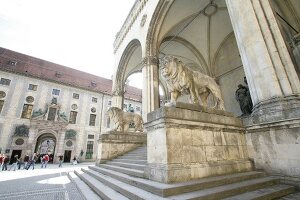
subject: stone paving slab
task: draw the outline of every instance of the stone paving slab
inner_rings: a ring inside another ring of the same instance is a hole
[[[67,175],[68,172],[73,171],[77,169],[86,168],[90,165],[92,165],[95,163],[84,163],[76,165],[64,164],[62,168],[58,168],[58,164],[49,164],[46,169],[44,167],[42,170],[38,164],[33,171],[32,169],[29,170],[5,171],[0,171],[0,200],[39,200],[43,199],[52,200],[85,200],[85,199],[78,190],[74,182],[71,182]]]

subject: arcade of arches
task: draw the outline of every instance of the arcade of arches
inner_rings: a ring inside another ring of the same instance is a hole
[[[225,104],[226,111],[231,112],[237,117],[242,114],[238,103],[234,97],[239,84],[244,84],[244,76],[247,80],[253,105],[252,114],[242,119],[246,142],[245,143],[249,159],[254,161],[255,167],[263,169],[272,174],[279,174],[287,179],[299,178],[300,160],[298,154],[300,150],[300,101],[299,97],[300,89],[299,74],[300,70],[300,1],[292,0],[283,1],[277,0],[266,1],[252,0],[189,0],[185,1],[175,0],[143,0],[136,2],[130,14],[117,36],[114,45],[116,63],[113,84],[113,105],[122,108],[123,100],[124,83],[131,74],[142,71],[143,77],[143,119],[147,123],[147,114],[154,112],[160,107],[160,101],[168,101],[169,97],[166,84],[160,76],[159,69],[159,60],[166,55],[172,55],[178,58],[190,68],[215,78],[220,87]],[[182,96],[179,101],[188,103],[186,96]],[[165,95],[159,94],[159,86],[163,89]]]

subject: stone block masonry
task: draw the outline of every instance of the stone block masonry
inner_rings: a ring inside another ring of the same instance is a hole
[[[200,106],[179,103],[174,107],[164,107],[148,114],[148,121],[145,126],[147,130],[148,166],[146,170],[147,176],[152,180],[166,183],[186,181],[199,178],[219,175],[247,171],[251,170],[252,166],[248,158],[248,154],[244,135],[245,131],[240,120],[234,117],[228,112],[215,110]]]

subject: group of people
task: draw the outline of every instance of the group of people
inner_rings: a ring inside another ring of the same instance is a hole
[[[47,154],[41,155],[37,155],[35,152],[32,156],[26,155],[25,154],[24,159],[18,157],[20,156],[16,155],[10,160],[9,156],[4,154],[0,155],[0,171],[11,171],[11,170],[15,171],[18,169],[20,170],[22,167],[27,170],[31,168],[31,166],[34,171],[35,165],[35,164],[38,160],[38,158],[40,158],[41,164],[41,168],[46,168],[48,163],[50,160],[50,156]],[[62,167],[63,157],[62,155],[59,155],[59,167]],[[8,170],[8,165],[9,163],[13,163],[12,164]]]

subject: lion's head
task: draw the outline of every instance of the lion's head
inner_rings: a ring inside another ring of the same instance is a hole
[[[164,78],[169,79],[173,79],[177,77],[178,75],[178,65],[179,67],[182,63],[178,58],[168,55],[170,56],[166,56],[160,60],[160,68],[161,74]]]
[[[107,110],[106,115],[110,117],[110,119],[115,120],[113,119],[119,118],[121,113],[123,112],[120,108],[116,107],[111,107]]]

